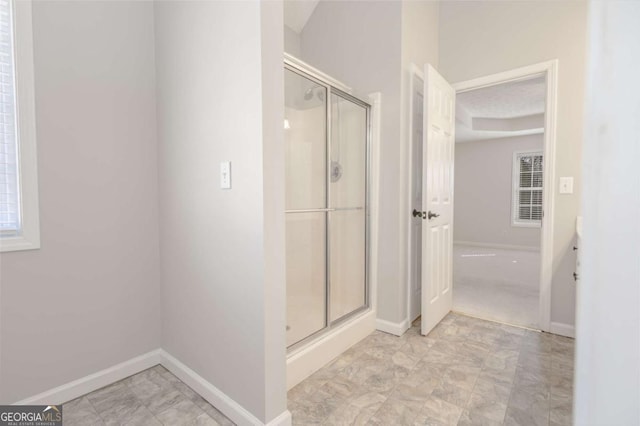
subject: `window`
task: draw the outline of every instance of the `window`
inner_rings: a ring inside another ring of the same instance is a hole
[[[22,250],[39,248],[39,229],[35,131],[32,31],[31,24],[31,1],[0,0],[0,251]]]
[[[543,213],[542,198],[543,200],[543,157],[542,152],[514,152],[513,173],[512,218],[512,226],[539,227],[541,224]]]

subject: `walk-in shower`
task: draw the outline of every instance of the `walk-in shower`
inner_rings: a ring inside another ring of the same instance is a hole
[[[287,305],[287,345],[290,349],[301,345],[328,330],[369,306],[368,276],[368,172],[370,105],[334,86],[321,75],[294,63],[286,61],[284,70],[285,78],[286,222]]]

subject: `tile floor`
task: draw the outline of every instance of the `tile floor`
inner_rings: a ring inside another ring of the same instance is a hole
[[[527,425],[570,425],[572,421],[573,369],[573,339],[513,327],[451,313],[427,337],[421,336],[416,325],[401,337],[375,332],[288,392],[288,404],[295,425]]]
[[[504,425],[549,426],[570,425],[572,420],[573,366],[573,339],[522,329],[451,313],[426,337],[420,335],[416,324],[400,338],[376,331],[288,392],[288,407],[292,413],[294,425],[435,425]],[[160,365],[64,404],[65,425],[233,425],[231,421]]]
[[[185,425],[202,426],[233,425],[232,422],[162,366],[158,365],[140,373],[71,401],[63,404],[64,426],[121,425]]]
[[[453,310],[482,318],[533,328],[537,327],[539,316],[539,282],[540,252],[475,247],[455,244],[453,250]]]

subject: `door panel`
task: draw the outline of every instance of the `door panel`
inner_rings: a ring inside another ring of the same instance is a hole
[[[288,347],[327,327],[327,291],[326,286],[327,236],[327,169],[326,165],[327,89],[298,73],[285,69],[285,154],[286,246],[287,325],[286,342]]]
[[[452,264],[453,210],[453,169],[455,141],[454,137],[455,121],[455,92],[445,79],[437,73],[433,67],[427,65],[425,71],[424,93],[423,150],[423,209],[429,216],[423,220],[422,284],[423,288],[422,315],[422,334],[428,334],[452,308]]]
[[[287,346],[290,346],[322,329],[327,325],[326,308],[326,213],[322,212],[286,214],[286,248],[287,270],[286,278],[287,292]]]
[[[331,93],[331,133],[329,157],[329,224],[329,323],[336,321],[348,314],[366,305],[366,210],[367,109],[335,93]]]
[[[332,92],[331,97],[331,134],[329,166],[329,190],[330,196],[329,207],[337,209],[364,209],[366,201],[367,121],[367,110],[362,106],[352,102]]]
[[[366,305],[365,269],[366,265],[365,229],[365,210],[360,210],[344,210],[328,212],[329,218],[330,236],[329,240],[330,286],[329,323],[333,322]]]
[[[285,117],[286,121],[285,142],[285,171],[286,181],[285,200],[286,210],[318,209],[326,207],[326,105],[327,89],[299,74],[285,69]]]

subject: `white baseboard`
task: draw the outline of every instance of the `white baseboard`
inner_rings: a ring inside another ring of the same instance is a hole
[[[155,350],[113,366],[33,396],[14,403],[17,405],[37,405],[62,404],[96,390],[111,384],[156,365],[160,363],[160,350]]]
[[[292,424],[292,416],[290,411],[288,410],[287,410],[266,424],[266,426],[291,426]]]
[[[406,319],[399,323],[395,323],[381,319],[376,319],[376,328],[377,330],[392,334],[398,336],[402,336],[410,327],[410,322]]]
[[[262,422],[225,394],[185,365],[162,349],[158,349],[108,368],[17,402],[14,405],[37,405],[62,404],[114,383],[159,364],[161,364],[232,420],[240,426],[265,426]],[[270,426],[291,426],[291,413],[286,410],[265,425]]]
[[[540,251],[540,247],[525,246],[490,243],[479,242],[467,241],[454,241],[454,245],[462,245],[474,247],[485,248],[501,249],[506,250],[514,250],[525,251],[538,252]]]
[[[261,421],[239,404],[187,366],[171,355],[164,350],[160,350],[161,364],[177,377],[229,418],[235,423],[240,426],[244,426],[265,425]],[[268,426],[287,426],[291,425],[291,413],[286,409],[283,413],[268,423]]]
[[[315,340],[308,345],[294,352],[287,357],[287,389],[290,389],[318,370],[352,346],[370,334],[375,330],[375,311],[369,310],[341,325],[331,332]]]
[[[551,322],[550,325],[550,331],[551,333],[567,337],[575,338],[575,326],[573,325],[563,323]]]

